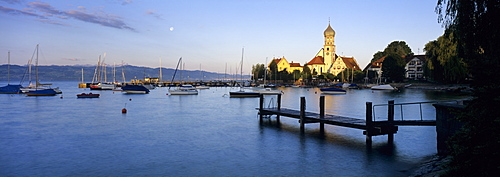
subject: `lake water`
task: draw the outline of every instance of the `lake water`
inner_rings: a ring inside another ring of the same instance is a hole
[[[158,88],[147,94],[135,95],[112,91],[91,91],[101,94],[100,98],[88,99],[77,99],[76,94],[91,90],[76,87],[78,82],[53,82],[63,90],[63,95],[52,96],[30,97],[23,95],[0,94],[0,176],[385,176],[408,176],[412,170],[422,162],[437,153],[435,126],[400,126],[393,145],[387,144],[387,136],[374,136],[372,148],[367,148],[362,130],[326,125],[324,136],[319,135],[319,124],[307,124],[304,135],[300,133],[298,119],[282,117],[279,124],[274,118],[259,121],[256,108],[259,104],[259,98],[230,98],[225,94],[237,88],[211,88],[207,90],[200,90],[199,95],[166,95],[168,88]],[[389,99],[398,103],[461,99],[466,97],[442,92],[408,89],[401,91],[375,91],[366,90],[349,90],[346,95],[325,95],[326,113],[364,119],[366,102],[385,105]],[[307,111],[317,112],[320,92],[317,88],[281,88],[285,93],[282,98],[282,107],[298,109],[301,95],[307,98]],[[420,117],[419,106],[404,109],[403,118]],[[434,107],[423,105],[424,119],[435,119]],[[384,107],[376,107],[375,117],[382,120],[386,111]],[[273,97],[266,97],[266,106],[272,105]],[[400,110],[396,109],[396,120],[401,117]],[[125,114],[120,113],[124,106],[129,111]],[[3,87],[6,82],[0,82]]]

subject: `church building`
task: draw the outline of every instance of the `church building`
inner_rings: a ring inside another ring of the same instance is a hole
[[[344,57],[337,55],[336,51],[335,38],[335,32],[329,23],[327,28],[324,32],[324,43],[323,48],[321,48],[314,58],[310,60],[307,64],[311,70],[311,71],[315,71],[319,74],[324,73],[330,73],[334,75],[341,73],[344,69],[353,70],[360,70],[360,68],[356,61],[354,57]]]
[[[335,32],[329,23],[327,28],[324,32],[324,45],[315,56],[308,62],[306,64],[312,72],[316,71],[319,75],[323,73],[330,73],[334,75],[341,73],[344,69],[353,70],[361,70],[354,57],[343,57],[336,54],[335,36]],[[276,62],[279,71],[287,70],[290,73],[296,70],[302,71],[302,66],[298,63],[289,63],[284,57],[282,58],[274,59],[270,62]],[[271,63],[269,63],[268,66],[269,67]]]

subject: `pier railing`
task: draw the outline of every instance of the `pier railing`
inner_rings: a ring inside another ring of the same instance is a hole
[[[399,118],[394,120],[397,120],[403,121],[408,120],[417,120],[424,121],[424,116],[425,112],[424,112],[422,107],[425,106],[432,107],[432,104],[449,103],[459,103],[465,100],[449,100],[447,101],[430,101],[420,102],[402,103],[398,103],[390,102],[386,104],[377,104],[372,106],[373,120],[374,121],[388,120],[386,119],[392,115],[388,115],[389,110],[391,107],[400,109],[392,112],[397,113],[397,114],[393,116]],[[435,114],[435,109],[431,109],[434,110],[431,114]],[[416,111],[418,111],[418,114],[416,118]]]
[[[401,103],[395,104],[393,100],[388,101],[388,104],[381,104],[373,105],[372,102],[366,102],[366,112],[365,119],[348,117],[336,115],[325,114],[325,97],[321,95],[319,104],[320,108],[320,113],[315,113],[306,111],[306,102],[305,97],[301,97],[300,102],[300,110],[297,110],[281,107],[281,95],[277,95],[277,106],[272,108],[270,105],[266,109],[264,106],[264,96],[260,95],[259,111],[260,121],[265,117],[269,117],[274,114],[279,123],[280,116],[284,116],[299,119],[301,133],[303,133],[305,128],[305,123],[320,123],[320,133],[324,133],[324,124],[327,124],[352,128],[360,129],[364,130],[363,133],[366,137],[366,143],[371,146],[372,136],[384,135],[388,135],[388,142],[392,143],[394,139],[394,135],[398,130],[398,125],[409,126],[436,126],[436,120],[424,120],[422,105],[429,105],[438,103],[453,102],[458,102],[461,100],[453,101],[416,102],[414,103]],[[410,120],[405,120],[404,115],[403,106],[407,106],[410,105],[419,105],[420,120],[416,119]],[[376,120],[375,108],[379,108],[380,107],[385,107],[387,114],[385,120]],[[396,105],[400,107],[400,119],[395,121],[395,109]]]

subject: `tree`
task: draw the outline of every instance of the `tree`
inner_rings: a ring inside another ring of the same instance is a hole
[[[373,62],[385,56],[387,54],[383,53],[385,52],[379,51],[374,54],[372,60],[371,58],[371,62]]]
[[[266,68],[267,69],[264,64],[257,64],[252,66],[252,76],[253,80],[257,81],[259,79],[264,78]]]
[[[308,82],[311,78],[312,80],[312,74],[310,69],[308,65],[307,64],[303,66],[303,69],[301,74],[302,78],[305,82]]]
[[[389,78],[390,80],[398,82],[403,80],[404,78],[405,71],[404,66],[405,68],[404,58],[400,56],[393,54],[391,54],[386,57],[383,62],[382,66],[382,73],[383,77]]]
[[[465,80],[467,76],[468,71],[466,67],[466,64],[462,58],[458,56],[457,46],[457,42],[454,38],[454,34],[452,30],[446,30],[445,34],[437,39],[426,44],[424,50],[426,51],[427,61],[425,65],[426,69],[426,76],[431,79],[435,81],[446,83],[457,83]]]
[[[270,63],[268,76],[271,76],[270,79],[275,79],[273,80],[277,79],[278,68],[277,64],[274,60]]]
[[[409,55],[413,55],[413,52],[412,52],[410,47],[407,45],[405,41],[393,41],[385,48],[383,53],[387,56],[392,54],[397,56],[401,56],[404,57]]]
[[[497,69],[500,68],[500,34],[497,21],[500,16],[500,3],[496,0],[438,0],[436,11],[439,15],[438,20],[445,25],[446,29],[452,29],[456,37],[455,39],[458,45],[458,56],[464,59],[473,78],[471,85],[474,89],[473,93],[475,97],[467,106],[463,114],[459,115],[459,120],[463,122],[464,126],[459,134],[453,137],[452,141],[449,142],[452,158],[450,164],[450,169],[447,175],[452,176],[495,176],[500,174],[500,152],[497,150],[500,149],[500,109],[498,109],[500,98],[500,74]]]

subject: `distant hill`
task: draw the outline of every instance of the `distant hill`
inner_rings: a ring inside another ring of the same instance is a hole
[[[54,65],[50,66],[38,66],[39,79],[41,82],[48,81],[82,81],[82,67],[84,72],[83,77],[85,82],[91,82],[94,75],[95,66],[59,66]],[[123,83],[122,70],[124,71],[125,79],[126,82],[130,82],[131,79],[142,79],[146,77],[159,77],[159,67],[157,68],[142,67],[129,65],[115,67],[116,73],[116,80]],[[220,80],[226,79],[231,80],[235,78],[234,73],[233,75],[221,73],[216,73],[197,70],[191,71],[186,70],[182,72],[178,70],[175,79],[177,81],[181,80],[188,81],[192,81],[201,80],[205,81]],[[24,81],[29,81],[28,66],[10,65],[10,81],[22,81],[24,76]],[[162,68],[162,81],[170,81],[174,73],[175,69]],[[8,65],[0,65],[0,81],[8,81]],[[113,67],[106,67],[106,73],[107,81],[113,81]],[[35,68],[32,66],[32,81],[35,77]],[[242,79],[250,79],[250,75],[244,75]],[[239,74],[236,79],[239,79]]]

